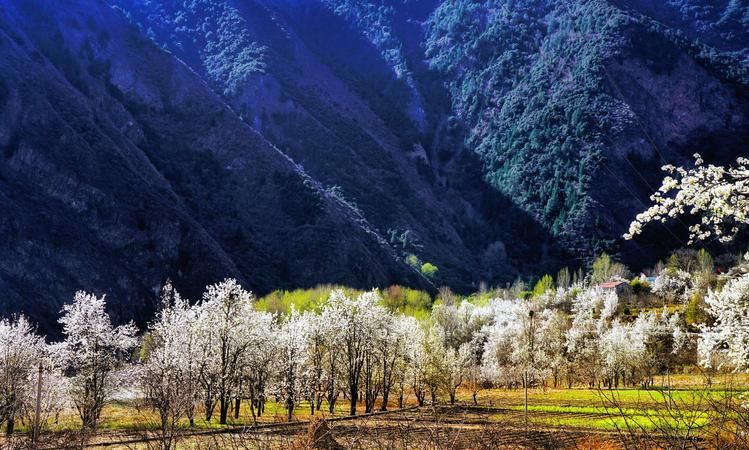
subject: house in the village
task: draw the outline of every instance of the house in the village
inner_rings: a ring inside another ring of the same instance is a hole
[[[618,296],[623,297],[629,297],[632,293],[632,289],[629,283],[625,281],[610,281],[599,284],[598,287],[605,290],[612,290],[616,292]]]

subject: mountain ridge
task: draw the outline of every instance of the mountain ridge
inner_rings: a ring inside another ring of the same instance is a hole
[[[429,283],[400,260],[385,241],[349,206],[327,193],[291,161],[236,116],[191,70],[138,35],[102,3],[79,2],[64,13],[43,9],[49,5],[17,5],[4,11],[2,52],[4,56],[3,83],[11,94],[3,109],[2,133],[5,162],[2,171],[4,206],[2,261],[3,311],[27,313],[44,327],[53,330],[57,310],[80,288],[113,296],[119,319],[144,318],[167,276],[196,298],[206,284],[231,275],[261,293],[283,286],[293,272],[294,283],[312,285],[323,279],[363,287],[396,281],[428,287]],[[86,69],[72,56],[88,53]],[[329,263],[320,262],[319,255],[328,253]]]
[[[664,162],[686,164],[697,150],[709,161],[726,162],[745,153],[749,142],[749,36],[742,24],[749,21],[749,8],[738,2],[671,0],[660,6],[634,0],[514,0],[397,0],[393,2],[336,0],[76,0],[67,11],[51,0],[7,0],[0,5],[5,60],[0,78],[0,193],[5,199],[0,231],[7,239],[0,251],[0,291],[8,293],[0,309],[26,311],[38,296],[42,309],[37,318],[49,327],[61,303],[77,289],[98,289],[115,297],[120,318],[143,317],[167,276],[190,297],[222,276],[233,276],[258,292],[330,282],[367,287],[401,283],[432,290],[443,284],[463,293],[586,263],[601,251],[612,251],[635,269],[654,263],[667,249],[684,244],[679,229],[656,228],[633,244],[619,238],[662,177],[659,168]],[[439,268],[430,280],[417,270],[426,261]]]

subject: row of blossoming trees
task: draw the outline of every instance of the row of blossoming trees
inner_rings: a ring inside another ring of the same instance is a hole
[[[127,388],[158,414],[162,435],[171,438],[179,428],[194,424],[196,417],[225,424],[230,416],[239,417],[243,401],[253,420],[263,415],[269,399],[286,408],[289,420],[302,402],[311,412],[335,413],[339,402],[347,402],[347,412],[386,410],[389,406],[442,401],[454,402],[461,386],[477,398],[478,389],[487,385],[518,387],[521,383],[610,387],[652,384],[654,375],[667,369],[680,352],[691,351],[680,316],[666,312],[642,312],[635,318],[625,315],[616,293],[580,283],[566,288],[552,289],[529,300],[499,297],[480,307],[468,302],[435,305],[429,319],[421,322],[383,307],[377,290],[354,295],[335,289],[316,311],[275,315],[255,309],[253,296],[232,279],[208,287],[201,301],[191,305],[168,284],[162,289],[162,307],[149,327],[139,338],[134,325],[113,326],[106,311],[104,298],[81,292],[62,310],[63,342],[47,344],[24,317],[0,320],[0,420],[11,432],[17,419],[31,424],[38,396],[43,427],[63,410],[74,406],[86,430],[96,430],[103,408],[116,392]],[[713,327],[702,329],[698,350],[704,365],[724,363],[737,367],[746,367],[746,336],[736,332],[737,312],[724,305],[749,295],[749,277],[729,282],[720,292],[709,292],[707,302],[716,321]]]

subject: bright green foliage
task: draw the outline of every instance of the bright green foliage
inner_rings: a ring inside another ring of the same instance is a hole
[[[421,260],[415,255],[413,254],[409,254],[406,258],[406,262],[412,267],[418,270],[419,270],[422,264]]]
[[[362,292],[351,288],[334,285],[323,285],[307,289],[297,289],[292,291],[276,290],[256,301],[256,308],[261,311],[265,311],[280,314],[289,314],[292,307],[299,312],[310,311],[318,311],[325,303],[333,290],[342,288],[347,295],[356,296]],[[429,293],[415,289],[394,285],[381,292],[383,306],[394,312],[398,312],[421,319],[428,319],[434,300]]]
[[[465,296],[465,300],[471,303],[476,306],[487,306],[492,299],[499,297],[499,293],[489,290],[491,291],[486,291],[474,293],[466,297]]]
[[[406,258],[406,263],[415,269],[428,278],[432,278],[436,275],[438,271],[438,267],[433,264],[429,262],[424,262],[417,256],[413,254],[409,254]]]
[[[698,251],[698,255],[697,258],[700,271],[712,271],[714,266],[714,262],[712,257],[708,251],[703,248]]]
[[[697,260],[698,270],[697,274],[698,278],[697,283],[700,288],[705,289],[712,281],[714,277],[714,262],[712,256],[704,249],[700,249],[697,255]]]
[[[699,324],[706,322],[707,316],[705,310],[705,306],[703,293],[699,291],[695,291],[691,296],[687,305],[684,315],[686,325],[690,327],[695,327]]]
[[[670,256],[666,265],[667,270],[675,271],[681,269],[681,262],[679,256],[675,253]]]
[[[433,303],[432,297],[426,292],[405,287],[398,285],[393,285],[383,291],[382,296],[383,306],[394,312],[398,312],[421,319],[428,319]]]
[[[604,252],[593,263],[591,270],[591,282],[596,284],[608,281],[615,277],[620,277],[625,278],[629,270],[622,264],[614,261],[608,254]]]
[[[292,305],[298,311],[302,312],[307,311],[317,311],[324,303],[334,289],[343,289],[348,293],[355,295],[359,292],[354,289],[331,285],[323,285],[308,289],[298,289],[291,291],[281,290],[277,290],[259,299],[256,303],[256,308],[261,311],[286,314],[290,313]]]
[[[531,294],[535,297],[540,296],[554,288],[554,282],[551,276],[547,274],[542,277],[535,285]]]
[[[431,263],[427,262],[423,264],[422,264],[420,268],[420,272],[425,276],[428,278],[432,278],[437,274],[438,270],[439,270],[437,266],[436,266]]]
[[[558,273],[556,279],[556,283],[558,287],[562,288],[566,288],[570,286],[572,282],[572,276],[568,267],[563,267]]]

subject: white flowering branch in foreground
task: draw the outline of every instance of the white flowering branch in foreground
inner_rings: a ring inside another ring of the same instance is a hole
[[[723,242],[729,242],[738,231],[739,225],[749,223],[749,158],[738,158],[734,167],[725,167],[705,164],[699,154],[695,154],[695,167],[690,169],[667,165],[662,168],[668,174],[664,179],[660,188],[650,198],[655,204],[635,218],[624,238],[630,239],[641,233],[643,225],[653,222],[666,222],[688,214],[701,216],[700,222],[690,227],[690,244],[696,241],[701,241],[714,237]]]

